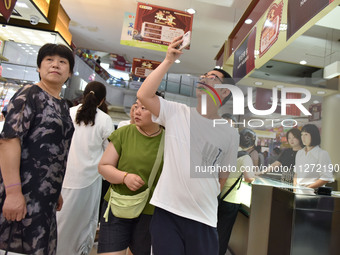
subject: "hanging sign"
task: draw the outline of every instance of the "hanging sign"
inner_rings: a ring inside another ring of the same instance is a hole
[[[8,22],[12,13],[17,0],[0,0],[0,13],[3,15],[6,20],[6,22]]]
[[[135,76],[144,78],[145,77],[146,77],[162,63],[160,62],[151,60],[136,58],[134,58],[133,61],[132,68],[132,72]]]

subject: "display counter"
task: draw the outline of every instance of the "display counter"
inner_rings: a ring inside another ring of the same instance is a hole
[[[312,189],[304,187],[296,187],[265,177],[257,177],[252,186],[244,185],[246,188],[241,192],[245,197],[244,201],[249,201],[251,196],[251,204],[243,203],[234,226],[231,238],[229,244],[229,250],[236,255],[245,255],[288,254],[301,255],[305,254],[312,255],[328,254],[332,255],[339,254],[340,248],[340,196],[327,196],[315,195]]]

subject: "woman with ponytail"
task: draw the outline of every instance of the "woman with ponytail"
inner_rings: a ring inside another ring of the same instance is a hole
[[[63,210],[57,213],[58,235],[57,255],[74,255],[89,254],[93,245],[97,226],[100,198],[102,179],[97,169],[102,155],[108,143],[107,139],[114,129],[111,117],[107,113],[107,107],[105,102],[106,94],[106,88],[102,83],[94,81],[89,83],[84,90],[82,103],[70,109],[70,113],[75,129],[72,140],[68,158],[66,172],[62,189],[62,194],[64,201]]]

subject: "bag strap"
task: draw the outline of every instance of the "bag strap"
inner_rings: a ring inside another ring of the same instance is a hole
[[[223,201],[226,197],[234,188],[241,179],[243,175],[243,172],[239,177],[234,183],[222,197],[220,197],[220,201]]]
[[[148,182],[148,187],[151,188],[155,179],[157,173],[163,157],[164,147],[164,133],[165,131],[163,129],[162,135],[159,146],[157,154],[155,161],[155,162],[151,171]]]

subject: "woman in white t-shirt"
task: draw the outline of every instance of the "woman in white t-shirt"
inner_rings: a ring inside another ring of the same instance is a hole
[[[89,254],[93,246],[98,220],[100,198],[102,183],[102,178],[98,171],[98,164],[105,149],[108,144],[108,137],[114,129],[112,119],[107,113],[107,107],[105,103],[106,93],[106,86],[99,82],[94,81],[89,83],[84,90],[82,103],[74,107],[70,108],[70,114],[75,128],[68,157],[66,171],[61,192],[64,200],[63,209],[57,213],[58,239],[57,255],[72,255]]]
[[[323,186],[328,183],[334,181],[332,169],[333,169],[331,161],[328,152],[320,148],[321,139],[319,130],[314,124],[308,124],[302,127],[301,134],[301,138],[303,143],[305,147],[297,152],[295,162],[296,160],[295,168],[294,185],[298,185],[307,187],[315,189],[319,187]]]

